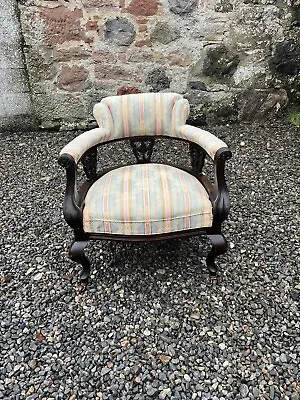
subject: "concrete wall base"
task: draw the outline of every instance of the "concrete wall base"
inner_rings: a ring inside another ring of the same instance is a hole
[[[21,30],[18,15],[17,0],[0,0],[0,45],[1,49],[0,56],[0,131],[21,131],[34,129],[35,125],[29,87],[21,46]]]

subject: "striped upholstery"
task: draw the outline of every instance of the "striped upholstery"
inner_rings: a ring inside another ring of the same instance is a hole
[[[144,93],[140,94],[134,94],[119,96],[106,97],[99,103],[94,106],[94,115],[100,127],[110,132],[109,140],[124,137],[140,136],[149,135],[156,135],[177,136],[179,133],[179,127],[185,123],[189,113],[189,104],[187,100],[183,99],[181,95],[174,93]]]
[[[106,131],[100,128],[94,128],[96,129],[89,130],[78,136],[70,142],[61,150],[60,155],[64,154],[68,154],[72,156],[77,163],[82,155],[90,148],[96,145],[105,140],[106,136]]]
[[[104,139],[109,140],[125,137],[152,135],[161,135],[181,138],[194,142],[200,145],[207,153],[213,159],[218,149],[222,147],[227,147],[225,143],[207,131],[191,126],[185,124],[189,114],[189,104],[187,100],[183,99],[181,95],[174,93],[144,93],[140,94],[133,94],[121,96],[113,96],[105,98],[99,103],[94,106],[94,115],[100,127],[109,132]]]
[[[76,162],[77,162],[88,148],[104,142],[125,137],[160,135],[185,139],[199,144],[213,160],[219,148],[223,147],[227,147],[225,143],[207,131],[191,126],[185,124],[189,113],[189,104],[187,100],[183,99],[181,95],[174,93],[143,93],[118,96],[111,96],[105,98],[94,106],[94,115],[98,123],[99,128],[88,131],[79,136],[69,143],[59,154],[67,153],[72,155]]]
[[[212,223],[212,205],[205,190],[199,181],[191,175],[177,168],[160,164],[150,164],[125,166],[107,173],[92,185],[87,194],[83,211],[83,226],[85,232],[94,233],[104,233],[130,235],[144,235],[159,234],[203,227],[210,227]]]
[[[223,147],[227,147],[226,143],[221,140],[209,132],[199,128],[192,126],[188,125],[184,125],[179,128],[179,136],[182,138],[198,144],[203,148],[212,159],[214,159],[216,153],[219,149]]]

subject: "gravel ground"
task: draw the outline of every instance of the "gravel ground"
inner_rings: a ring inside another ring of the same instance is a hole
[[[299,301],[300,297],[298,216],[299,206],[299,132],[297,128],[278,122],[265,127],[257,125],[241,125],[210,128],[231,146],[235,156],[228,164],[227,174],[232,203],[232,212],[224,230],[231,246],[227,254],[219,258],[220,272],[218,285],[210,287],[204,261],[208,246],[205,239],[192,239],[148,245],[117,244],[110,242],[92,243],[88,252],[93,266],[92,278],[86,290],[77,283],[78,266],[67,259],[66,250],[73,234],[62,218],[62,205],[65,182],[64,172],[57,164],[57,155],[61,147],[75,136],[74,132],[60,133],[43,132],[0,136],[1,153],[0,186],[2,200],[1,213],[0,341],[0,399],[133,399],[213,399],[300,399],[300,336]],[[118,153],[107,145],[103,151],[103,164],[122,158],[120,144]],[[176,144],[175,150],[158,148],[156,157],[178,158],[183,147]]]

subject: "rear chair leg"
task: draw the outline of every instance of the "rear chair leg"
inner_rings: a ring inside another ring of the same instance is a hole
[[[81,283],[87,283],[90,275],[90,263],[87,257],[85,256],[84,251],[85,247],[88,245],[88,241],[74,241],[71,245],[69,251],[69,255],[71,259],[72,260],[81,264],[83,268],[81,273],[79,279]]]
[[[208,235],[208,237],[211,241],[213,246],[207,256],[206,261],[207,267],[212,281],[215,281],[217,276],[218,268],[215,263],[215,260],[216,256],[220,255],[226,252],[227,248],[227,242],[223,235],[221,234],[217,234],[219,235]]]

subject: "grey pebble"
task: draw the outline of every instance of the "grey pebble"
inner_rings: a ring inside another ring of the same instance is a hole
[[[242,397],[242,398],[246,398],[249,392],[249,389],[247,385],[245,384],[241,384],[239,390]]]
[[[282,353],[279,358],[281,359],[279,360],[283,363],[286,363],[288,360],[286,354]]]
[[[294,392],[292,393],[290,398],[292,399],[290,400],[299,400],[300,398],[300,394],[296,392]]]
[[[150,386],[149,385],[146,389],[146,391],[147,395],[151,396],[151,397],[155,395],[156,395],[157,391],[157,388]]]
[[[110,371],[111,370],[107,367],[103,367],[101,370],[101,376],[103,376],[109,373]]]

